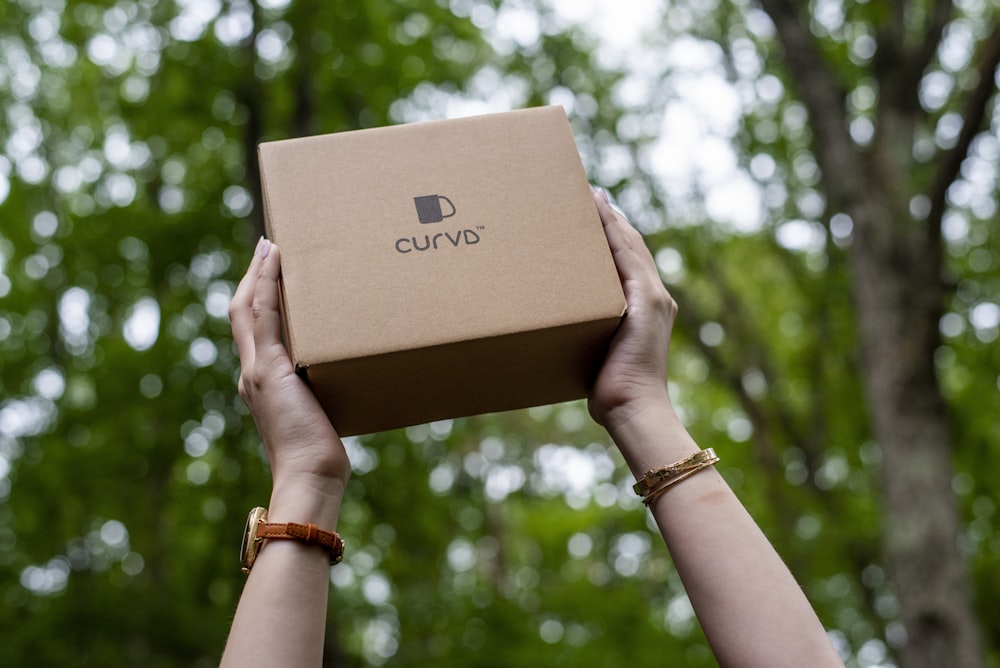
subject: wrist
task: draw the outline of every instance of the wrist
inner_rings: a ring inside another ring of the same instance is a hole
[[[343,444],[338,437],[333,439],[321,438],[310,439],[302,438],[289,438],[279,443],[265,440],[273,481],[273,489],[279,500],[289,493],[297,499],[304,492],[317,495],[321,498],[336,498],[339,504],[351,474],[350,462]]]
[[[609,420],[603,424],[621,451],[634,476],[638,479],[649,470],[666,466],[698,452],[700,448],[689,434],[667,398],[656,402],[648,401],[622,407],[609,416]]]
[[[336,528],[347,480],[337,477],[333,478],[324,476],[298,474],[275,477],[268,509],[269,521],[278,523],[293,522],[305,524],[312,523],[323,529],[332,530]]]
[[[637,424],[650,417],[668,411],[673,415],[673,408],[666,385],[651,387],[639,392],[631,392],[628,399],[607,405],[599,405],[593,399],[589,405],[593,416],[598,423],[605,427],[613,438],[618,433],[629,428],[630,424]]]

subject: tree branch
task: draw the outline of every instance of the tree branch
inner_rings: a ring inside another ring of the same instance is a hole
[[[312,48],[312,38],[315,34],[314,25],[318,9],[313,2],[300,2],[293,5],[293,9],[289,13],[290,20],[294,21],[294,29],[297,45],[294,68],[293,87],[294,103],[292,120],[291,135],[298,137],[307,136],[315,133],[315,87],[313,65],[317,57]]]
[[[757,459],[762,468],[772,470],[778,467],[778,453],[769,426],[772,422],[762,404],[749,395],[742,381],[742,374],[726,362],[715,348],[707,345],[701,340],[698,334],[705,321],[696,311],[693,299],[688,297],[683,289],[673,284],[669,289],[677,301],[683,305],[678,311],[678,320],[686,330],[690,332],[693,343],[714,371],[714,375],[719,378],[736,396],[753,427],[753,435]],[[776,420],[795,442],[795,433],[790,417],[786,415],[778,415]]]
[[[844,91],[825,62],[801,14],[801,4],[787,0],[760,0],[760,4],[775,25],[778,36],[785,50],[785,59],[810,111],[818,109],[838,109],[843,116],[843,107]]]
[[[947,190],[957,177],[974,139],[979,133],[989,113],[989,103],[997,90],[995,83],[996,72],[1000,64],[1000,24],[981,43],[976,59],[978,80],[976,87],[968,95],[962,112],[963,125],[955,146],[947,151],[938,162],[939,167],[929,192],[931,206],[928,216],[928,238],[931,243],[940,246],[941,225],[947,201]]]
[[[798,426],[794,415],[783,405],[769,405],[751,396],[743,383],[743,373],[753,367],[761,372],[768,386],[773,386],[776,375],[766,348],[753,344],[761,340],[758,333],[750,331],[746,324],[754,321],[744,308],[742,302],[730,288],[723,274],[709,261],[706,271],[722,300],[720,311],[726,317],[720,317],[726,331],[742,344],[737,356],[743,363],[727,361],[717,348],[705,344],[698,335],[706,319],[697,309],[695,300],[680,286],[672,285],[668,289],[682,306],[678,311],[678,319],[686,330],[690,332],[693,342],[715,373],[732,391],[753,425],[758,445],[758,455],[762,464],[769,465],[775,462],[777,452],[772,436],[782,433],[789,443],[804,445],[807,436]]]
[[[915,86],[919,83],[924,71],[937,53],[945,28],[951,19],[954,5],[952,0],[936,0],[929,15],[925,32],[926,37],[908,58],[912,64],[912,85]]]
[[[256,62],[255,42],[259,32],[260,16],[257,0],[253,0],[251,4],[252,10],[252,31],[240,46],[247,54],[247,64],[244,69],[244,78],[237,91],[237,97],[247,110],[247,118],[244,134],[244,155],[246,171],[245,180],[254,200],[254,205],[251,216],[255,232],[254,239],[264,234],[263,194],[261,189],[257,150],[262,134],[263,119],[261,82],[256,78],[254,66]]]
[[[911,0],[893,0],[891,4],[891,14],[878,32],[878,49],[875,56],[874,69],[880,85],[881,94],[891,106],[908,114],[919,114],[920,107],[918,95],[919,83],[927,67],[937,52],[945,28],[952,17],[953,9],[953,0],[934,0],[926,21],[919,35],[919,42],[911,46],[906,24],[906,5],[916,4]]]
[[[772,20],[785,52],[785,61],[798,92],[807,108],[817,135],[814,144],[814,150],[825,175],[830,194],[839,199],[855,199],[862,190],[865,170],[848,132],[845,103],[846,92],[826,62],[802,16],[804,4],[793,0],[759,0],[759,4]]]
[[[879,48],[876,54],[876,58],[881,54],[890,54],[897,59],[905,50],[906,20],[906,4],[913,0],[892,0],[889,2],[890,10],[884,31],[880,31],[882,37],[879,41]],[[889,45],[884,44],[883,39],[890,39]]]

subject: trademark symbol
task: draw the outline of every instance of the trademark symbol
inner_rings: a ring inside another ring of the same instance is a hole
[[[485,228],[485,226],[481,225],[479,225],[475,227],[477,228],[475,229],[480,230],[484,230]]]

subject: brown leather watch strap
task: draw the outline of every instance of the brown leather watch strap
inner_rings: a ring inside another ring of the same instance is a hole
[[[270,523],[262,522],[258,525],[257,534],[257,539],[292,539],[308,544],[320,546],[328,552],[332,564],[336,564],[343,558],[344,542],[336,532],[321,530],[315,524],[283,523]]]

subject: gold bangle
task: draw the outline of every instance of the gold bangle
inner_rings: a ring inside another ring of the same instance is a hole
[[[695,468],[690,469],[669,479],[661,486],[655,489],[642,498],[642,501],[648,508],[653,500],[664,492],[669,488],[687,478],[711,466],[718,461],[718,456],[713,460],[709,460],[702,463]]]
[[[673,485],[670,481],[678,478],[682,479],[691,473],[696,472],[719,461],[718,457],[712,448],[707,448],[689,457],[664,467],[647,471],[641,479],[634,484],[633,489],[638,496],[645,497],[655,489],[659,490],[659,484],[666,482]]]

